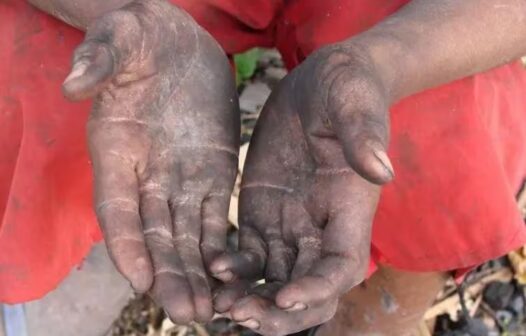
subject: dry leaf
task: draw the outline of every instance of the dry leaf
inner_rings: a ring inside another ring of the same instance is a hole
[[[239,164],[238,166],[239,172],[242,172],[244,168],[245,160],[246,162],[246,157],[248,152],[249,144],[247,143],[240,147],[239,156]]]
[[[513,274],[511,270],[507,268],[504,268],[494,273],[487,275],[475,283],[467,287],[464,292],[467,306],[468,309],[472,308],[475,303],[472,298],[477,297],[481,294],[485,286],[490,282],[497,281],[509,282],[513,278]],[[450,296],[434,304],[425,314],[424,319],[427,320],[434,318],[445,313],[449,314],[452,320],[457,320],[457,315],[460,308],[460,300],[458,295],[455,293]]]
[[[210,336],[210,334],[208,332],[202,325],[198,324],[193,324],[194,328],[198,336]]]
[[[526,285],[526,258],[525,247],[520,248],[520,249],[513,251],[508,254],[508,258],[515,272],[515,278],[520,285]]]

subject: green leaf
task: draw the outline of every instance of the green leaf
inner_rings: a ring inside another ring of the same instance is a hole
[[[253,48],[244,53],[234,55],[234,61],[236,68],[236,81],[238,85],[244,81],[251,78],[254,74],[257,67],[258,60],[259,60],[263,52],[260,48]]]

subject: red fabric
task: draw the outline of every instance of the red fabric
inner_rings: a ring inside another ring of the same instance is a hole
[[[513,199],[526,170],[526,97],[523,93],[526,83],[526,72],[516,63],[407,98],[392,108],[392,140],[390,153],[397,176],[394,182],[384,188],[373,230],[372,254],[374,261],[413,271],[449,270],[469,267],[505,253],[526,242],[525,229]],[[101,238],[91,207],[91,173],[85,145],[84,128],[90,104],[70,104],[61,97],[60,86],[68,71],[72,51],[82,38],[81,33],[33,9],[22,0],[5,0],[0,2],[0,146],[0,276],[0,301],[13,302],[35,299],[54,288],[70,269],[81,261],[93,243]],[[325,44],[338,41],[363,31],[400,7],[409,0],[177,0],[176,3],[187,10],[218,39],[227,52],[234,53],[255,46],[278,46],[289,68],[294,67],[314,50]]]

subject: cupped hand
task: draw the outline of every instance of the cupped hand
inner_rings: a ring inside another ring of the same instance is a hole
[[[215,302],[217,311],[228,311],[234,320],[265,335],[282,335],[299,331],[328,320],[334,314],[339,296],[364,280],[369,264],[371,228],[380,192],[379,183],[387,182],[394,176],[386,152],[388,133],[387,102],[386,93],[366,59],[335,45],[319,51],[283,80],[266,104],[256,128],[246,162],[240,198],[240,214],[239,252],[217,258],[210,267],[214,275],[223,281],[237,283],[219,290]],[[266,284],[251,289],[247,281],[265,278]]]
[[[209,320],[213,313],[210,285],[205,266],[225,249],[229,201],[236,174],[239,133],[239,116],[235,86],[228,60],[216,42],[183,11],[163,0],[150,0],[133,2],[94,21],[88,29],[85,40],[75,51],[72,71],[63,84],[64,95],[73,100],[95,97],[88,125],[88,139],[91,158],[93,164],[96,212],[112,259],[119,270],[138,292],[149,291],[173,320],[179,323]]]

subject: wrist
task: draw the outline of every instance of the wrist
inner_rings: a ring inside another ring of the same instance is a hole
[[[411,53],[408,52],[407,44],[391,34],[387,34],[370,31],[356,36],[344,42],[345,47],[352,53],[360,53],[362,58],[367,59],[369,66],[385,89],[386,97],[391,105],[408,94],[410,90],[408,83],[410,79],[408,64],[411,60]]]
[[[80,1],[58,0],[27,0],[30,4],[66,23],[83,31],[85,31],[91,22],[108,12],[120,8],[133,0],[100,0]]]

